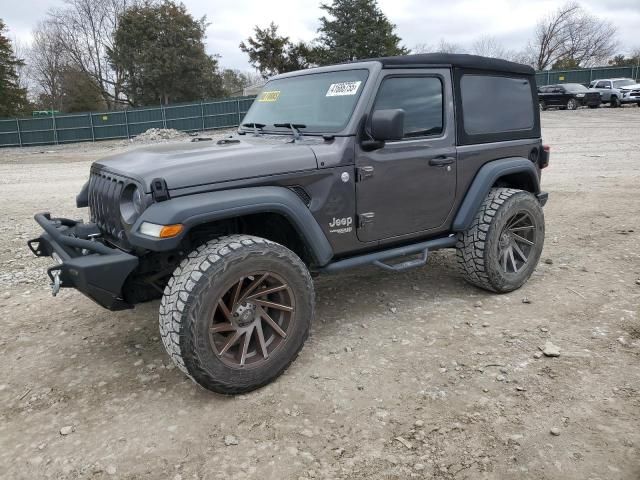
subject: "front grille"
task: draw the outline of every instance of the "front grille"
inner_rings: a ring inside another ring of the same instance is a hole
[[[96,169],[92,169],[90,176],[88,193],[91,221],[96,224],[105,235],[110,236],[121,241],[125,240],[124,229],[120,213],[120,199],[122,191],[130,180],[104,170]]]

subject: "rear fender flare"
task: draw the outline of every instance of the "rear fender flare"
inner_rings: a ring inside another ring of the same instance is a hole
[[[492,187],[500,178],[505,176],[519,173],[523,173],[530,177],[531,183],[534,187],[532,193],[536,194],[540,193],[540,185],[539,174],[535,164],[531,160],[521,157],[511,157],[489,162],[481,167],[473,180],[455,217],[452,226],[453,232],[462,232],[467,230],[471,226],[475,216]]]
[[[295,193],[285,187],[265,186],[218,191],[173,198],[167,201],[155,203],[145,210],[129,232],[129,242],[134,246],[154,251],[168,251],[176,249],[190,229],[198,225],[256,213],[274,213],[281,214],[291,223],[305,243],[312,255],[315,263],[320,266],[328,264],[334,253],[324,233],[312,214]],[[185,227],[182,233],[174,238],[159,239],[138,233],[143,221],[161,225],[181,224]]]

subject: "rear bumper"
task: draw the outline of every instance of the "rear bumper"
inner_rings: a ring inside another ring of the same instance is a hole
[[[123,300],[122,287],[128,276],[138,265],[137,257],[108,246],[90,237],[98,232],[95,225],[62,218],[51,218],[49,213],[35,214],[35,221],[43,228],[44,232],[41,236],[28,242],[29,249],[38,257],[52,257],[58,264],[46,270],[56,295],[58,288],[74,288],[108,310],[120,310],[134,307]]]

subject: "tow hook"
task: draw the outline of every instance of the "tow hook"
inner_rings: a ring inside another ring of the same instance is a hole
[[[60,267],[63,262],[59,255],[57,253],[53,252],[51,256],[60,266],[50,268],[48,272],[51,282],[50,286],[52,290],[52,296],[55,297],[59,292],[61,287],[61,283],[60,276],[61,271]]]
[[[60,278],[60,272],[61,271],[57,270],[52,272],[52,276],[53,280],[51,284],[52,294],[53,297],[56,297],[60,290],[61,285]]]

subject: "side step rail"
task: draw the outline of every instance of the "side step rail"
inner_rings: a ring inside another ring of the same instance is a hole
[[[429,250],[427,247],[422,253],[421,257],[403,262],[392,264],[384,263],[383,261],[379,260],[374,261],[373,264],[383,269],[397,272],[406,270],[426,265],[428,258]]]
[[[434,239],[414,244],[371,253],[345,259],[333,262],[319,269],[320,272],[329,273],[335,272],[363,265],[372,264],[384,269],[392,271],[401,271],[425,265],[427,262],[429,251],[445,248],[450,248],[455,246],[458,238],[453,234],[452,236]],[[418,253],[422,253],[421,258],[414,259],[396,264],[389,264],[384,261],[400,258]]]

